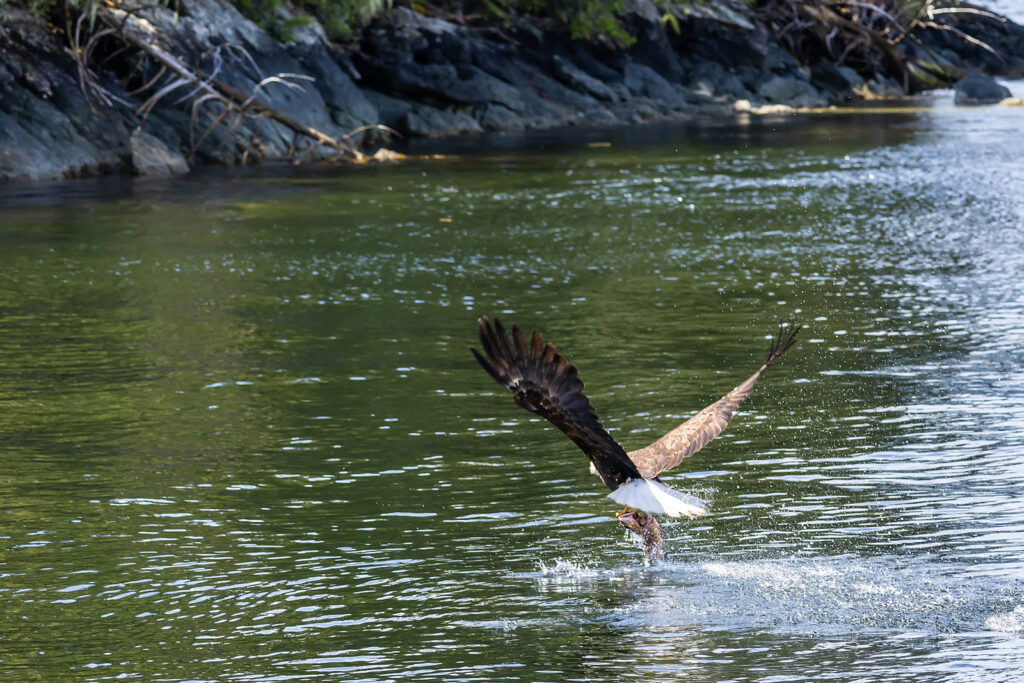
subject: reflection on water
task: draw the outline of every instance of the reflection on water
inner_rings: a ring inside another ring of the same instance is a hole
[[[1021,667],[1024,596],[1024,336],[1024,176],[1018,111],[950,108],[942,98],[924,112],[759,120],[749,124],[500,138],[486,152],[357,171],[328,169],[296,176],[284,169],[117,186],[97,183],[4,188],[0,218],[0,398],[0,603],[0,671],[16,680],[282,680],[611,680],[836,678],[854,680],[1011,679]],[[804,339],[763,381],[724,436],[665,479],[712,502],[711,516],[668,524],[670,562],[646,568],[581,454],[554,429],[516,408],[469,357],[476,315],[485,312],[541,328],[579,367],[603,422],[629,448],[642,446],[742,380],[760,363],[776,320],[795,317],[807,323]]]

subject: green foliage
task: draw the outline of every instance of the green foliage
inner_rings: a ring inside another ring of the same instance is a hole
[[[45,18],[63,27],[65,19],[69,19],[74,23],[79,16],[84,16],[90,28],[95,25],[96,15],[100,6],[105,4],[105,0],[0,0],[0,4],[7,2],[27,7],[34,14]],[[176,8],[179,0],[153,0],[154,4],[160,3],[169,5]]]
[[[617,45],[628,46],[635,42],[635,38],[627,33],[615,15],[615,12],[624,10],[624,3],[619,0],[584,0],[577,3],[578,11],[570,22],[570,31],[573,38],[589,40],[606,39]]]
[[[369,18],[391,7],[392,0],[295,0],[297,7],[308,12],[317,18],[324,27],[330,38],[338,38],[351,35],[358,26]]]
[[[894,0],[893,4],[894,8],[893,14],[897,16],[901,16],[906,19],[912,19],[919,16],[928,7],[934,5],[933,0]]]
[[[284,23],[278,15],[278,10],[281,5],[280,0],[230,0],[236,7],[251,20],[263,28],[272,36],[279,39],[287,39],[293,26],[285,27]]]
[[[624,10],[624,0],[481,0],[477,2],[465,3],[470,11],[475,11],[485,18],[504,19],[514,14],[523,14],[551,18],[568,27],[572,38],[587,40],[604,40],[619,46],[627,46],[636,41],[622,26],[615,13]]]
[[[64,10],[73,15],[85,14],[91,26],[95,21],[96,12],[101,4],[101,0],[26,0],[24,4],[35,14],[45,17],[53,17],[59,10]]]
[[[510,3],[500,0],[482,0],[482,9],[481,14],[486,17],[504,20],[509,19],[509,11],[508,7]]]
[[[677,35],[681,33],[681,28],[678,20],[672,12],[666,12],[661,19],[663,24],[672,29]]]
[[[467,13],[475,12],[486,19],[504,20],[516,13],[551,18],[568,27],[572,38],[576,39],[605,41],[621,47],[627,47],[636,41],[622,25],[617,14],[625,9],[625,0],[473,0],[460,3]],[[675,11],[707,0],[661,0],[655,3],[663,10],[662,22],[677,33],[682,31]]]
[[[625,6],[624,0],[433,0],[428,4],[422,0],[405,0],[418,10],[459,12],[496,22],[506,22],[516,15],[527,15],[552,19],[566,27],[574,39],[605,42],[621,47],[629,47],[635,40],[622,25],[617,15]],[[394,0],[290,0],[298,15],[293,15],[284,5],[285,0],[230,0],[244,15],[262,27],[274,38],[285,41],[290,39],[294,29],[309,22],[307,15],[317,18],[331,39],[342,39],[351,35],[368,19],[392,6]],[[83,14],[93,20],[102,0],[0,0],[0,4],[7,2],[22,2],[38,15],[50,17]],[[663,21],[669,28],[679,32],[679,23],[672,10],[701,0],[663,0],[657,4],[664,10]],[[901,0],[908,3],[921,3],[929,0]],[[156,0],[174,3],[178,0]]]
[[[619,22],[616,13],[624,10],[624,0],[435,0],[428,5],[417,0],[412,0],[413,9],[460,12],[466,15],[474,14],[486,20],[504,22],[517,14],[551,18],[568,27],[573,39],[604,40],[620,46],[629,46],[634,40]],[[359,24],[392,6],[391,0],[292,0],[296,8],[313,16],[323,25],[330,38],[342,38],[352,34]],[[231,0],[244,14],[280,39],[288,39],[288,25],[280,17],[282,0]]]
[[[338,39],[351,35],[356,27],[368,18],[390,7],[391,0],[292,0],[295,8],[316,18],[322,24],[329,38]],[[290,17],[282,9],[282,0],[230,0],[245,15],[266,30],[270,35],[279,40],[289,41],[293,29],[309,23],[309,19],[305,17]]]

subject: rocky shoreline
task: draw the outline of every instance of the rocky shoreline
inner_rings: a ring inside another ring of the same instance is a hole
[[[779,41],[779,29],[760,17],[752,5],[716,0],[694,5],[669,23],[650,0],[630,1],[619,19],[635,41],[628,47],[570,39],[564,28],[532,18],[519,18],[500,25],[465,22],[456,17],[425,16],[401,5],[372,21],[346,45],[332,44],[315,21],[296,28],[288,42],[277,42],[225,0],[179,0],[176,14],[162,4],[109,10],[102,16],[147,50],[124,50],[113,31],[68,50],[66,37],[26,10],[0,3],[0,180],[37,180],[119,173],[158,175],[184,173],[197,164],[239,164],[271,159],[365,158],[361,153],[387,143],[389,128],[407,137],[437,137],[570,126],[601,126],[820,108],[866,98],[903,96],[909,86],[888,73],[807,58],[796,41]],[[960,40],[954,32],[925,28],[903,44],[903,52],[922,52],[945,73],[973,73],[958,90],[958,103],[998,102],[1003,91],[982,73],[1012,77],[1024,75],[1024,28],[991,14],[964,14],[975,41]]]

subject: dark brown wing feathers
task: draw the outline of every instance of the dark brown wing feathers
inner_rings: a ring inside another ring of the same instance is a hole
[[[579,379],[577,369],[561,356],[551,344],[545,344],[540,334],[534,330],[528,345],[520,327],[513,325],[511,341],[502,324],[496,320],[493,325],[486,315],[478,319],[478,331],[484,355],[471,348],[476,359],[497,382],[512,391],[517,405],[548,420],[562,431],[587,454],[604,482],[613,490],[629,479],[639,477],[640,473],[622,448],[603,428],[583,391],[584,383]]]
[[[653,477],[677,465],[684,459],[694,454],[721,433],[729,423],[738,407],[750,394],[763,373],[783,355],[795,342],[801,326],[793,325],[787,328],[781,327],[778,338],[773,342],[766,362],[749,378],[718,401],[706,407],[681,425],[648,446],[628,454],[644,477]]]

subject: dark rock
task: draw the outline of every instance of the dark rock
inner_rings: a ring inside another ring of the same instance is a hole
[[[955,95],[955,105],[978,105],[995,104],[1011,96],[1011,92],[1006,87],[999,84],[989,77],[979,73],[969,73],[954,85]]]
[[[864,79],[858,74],[858,72],[851,68],[846,66],[841,65],[837,66],[837,70],[841,76],[845,79],[851,88],[856,88],[864,83]]]
[[[488,104],[478,116],[479,123],[485,130],[496,131],[518,131],[527,127],[527,121],[517,113],[499,104]]]
[[[771,75],[763,72],[754,66],[749,64],[744,64],[735,67],[735,74],[745,88],[752,93],[756,93],[762,85],[770,79]]]
[[[597,59],[587,45],[579,41],[573,41],[569,46],[572,62],[588,74],[593,77],[610,85],[622,83],[621,64],[616,68]]]
[[[627,102],[616,105],[613,109],[619,119],[630,123],[637,124],[648,123],[665,119],[664,115],[652,101],[646,98],[639,98]]]
[[[0,179],[51,179],[123,171],[127,168],[129,128],[122,112],[99,105],[95,113],[81,95],[75,65],[54,32],[40,19],[24,10],[0,5],[0,135]],[[116,84],[103,81],[100,75],[102,85],[118,96],[124,96]]]
[[[539,63],[532,62],[528,50],[514,50],[506,40],[488,40],[467,28],[419,16],[403,10],[386,21],[375,22],[369,38],[363,41],[364,50],[353,57],[365,83],[395,98],[415,101],[443,111],[471,111],[482,127],[495,131],[506,125],[511,131],[526,127],[547,127],[569,123],[582,112],[597,107],[597,100],[587,89],[606,98],[621,95],[569,64],[561,75],[581,87],[579,92],[556,80],[550,70],[551,55],[542,55]],[[395,117],[414,131],[422,129],[422,117]],[[414,47],[414,59],[405,51]],[[383,110],[380,117],[387,122],[389,117]]]
[[[128,135],[122,123],[109,121],[110,130],[102,134],[97,130],[102,124],[98,120],[91,126],[83,127],[77,124],[93,115],[89,111],[66,114],[52,102],[43,100],[26,90],[9,90],[0,94],[3,105],[2,115],[6,120],[0,127],[0,178],[51,179],[92,175],[124,168]]]
[[[688,87],[695,93],[713,98],[724,95],[732,99],[750,99],[752,95],[736,75],[727,71],[722,65],[714,61],[702,61],[693,69]]]
[[[659,10],[651,0],[627,0],[624,10],[619,13],[621,23],[628,33],[634,37],[635,41],[628,51],[632,61],[656,69],[658,74],[665,80],[682,83],[685,77],[684,70],[661,19],[663,12]]]
[[[545,73],[540,68],[521,59],[505,56],[501,51],[478,51],[474,57],[475,63],[484,71],[519,88],[526,93],[530,93],[533,97],[523,96],[535,110],[534,114],[549,117],[556,120],[573,116],[578,112],[597,106],[597,100],[588,95],[572,90]]]
[[[947,48],[934,46],[930,47],[925,47],[914,41],[903,40],[896,47],[897,51],[906,59],[912,75],[923,83],[932,83],[937,84],[945,80],[940,77],[944,74],[951,77],[955,75],[962,76],[969,68],[957,53]],[[922,66],[928,69],[923,71]]]
[[[681,86],[672,84],[648,66],[631,62],[626,64],[624,71],[624,83],[631,93],[640,97],[646,97],[662,108],[673,111],[684,111],[692,108],[687,98],[691,91]]]
[[[449,96],[456,102],[467,104],[500,104],[516,112],[524,112],[527,106],[522,92],[507,82],[489,74],[475,66],[470,65],[459,70],[460,79],[454,84]]]
[[[676,51],[686,63],[688,57],[696,57],[697,61],[713,60],[732,70],[743,64],[760,65],[767,53],[781,49],[767,35],[763,30],[754,27],[752,14],[746,26],[742,27],[716,20],[703,14],[700,7],[695,3],[687,11],[687,18],[682,24],[680,34],[670,32]],[[747,7],[743,10],[748,13],[751,9]],[[704,7],[713,4],[709,1]]]
[[[819,62],[811,68],[811,85],[820,91],[828,94],[828,99],[835,104],[850,101],[854,94],[853,89],[854,85],[851,81],[848,73],[844,73],[837,65],[831,62]],[[856,76],[856,72],[843,66],[849,72]]]
[[[411,55],[428,48],[432,44],[439,44],[442,38],[449,35],[456,37],[463,33],[456,25],[438,18],[425,16],[400,5],[392,11],[376,19],[364,35],[363,46],[379,55],[398,52]]]
[[[720,118],[734,116],[739,110],[735,103],[727,103],[719,101],[696,105],[695,114],[706,117]]]
[[[302,65],[304,72],[315,78],[313,85],[328,108],[332,121],[343,129],[350,130],[364,125],[377,123],[380,118],[376,107],[369,102],[347,73],[328,51],[324,44],[296,45],[289,52]]]
[[[599,127],[615,125],[622,122],[609,109],[602,107],[586,111],[577,119],[577,123],[583,125]]]
[[[21,180],[37,180],[61,178],[71,174],[71,170],[74,166],[74,160],[65,155],[57,156],[53,150],[22,126],[18,120],[0,109],[0,181]],[[65,148],[66,152],[73,151]]]
[[[779,75],[789,75],[795,73],[799,66],[793,56],[789,53],[777,48],[767,51],[760,64],[760,70],[763,72],[773,73]]]
[[[955,65],[960,71],[979,70],[1012,78],[1024,77],[1024,27],[997,16],[990,16],[980,13],[959,13],[945,16],[941,21],[945,28],[924,28],[915,30],[913,36],[925,53],[939,56],[939,62]],[[972,36],[973,40],[963,40],[962,35]]]
[[[758,95],[767,101],[776,104],[783,104],[794,107],[805,107],[809,108],[822,107],[827,104],[826,98],[820,93],[807,81],[795,77],[779,76],[774,76],[766,82],[759,88]]]
[[[858,87],[856,90],[859,95],[866,99],[898,99],[904,97],[905,93],[902,86],[894,79],[877,73],[874,77],[864,82],[862,86]]]
[[[374,90],[360,90],[363,96],[378,112],[378,122],[392,127],[397,126],[399,121],[414,109],[414,103],[404,99],[392,97]]]
[[[406,97],[437,105],[460,104],[482,106],[491,103],[500,104],[514,111],[523,111],[526,107],[520,90],[474,66],[468,65],[459,68],[450,64],[421,64],[411,61],[373,61],[365,60],[357,64],[367,81],[389,94],[399,97]]]
[[[420,137],[444,137],[478,133],[484,131],[474,118],[463,112],[453,112],[445,111],[426,105],[417,105],[414,110],[405,115],[398,123],[399,130],[408,135]]]
[[[604,83],[584,72],[570,62],[556,55],[552,61],[554,74],[558,80],[573,89],[587,94],[599,100],[610,102],[616,102],[622,99],[617,92]]]
[[[183,174],[189,172],[189,166],[180,152],[172,150],[159,139],[147,133],[140,131],[135,131],[130,138],[130,148],[132,168],[136,175],[145,176],[166,176]]]

